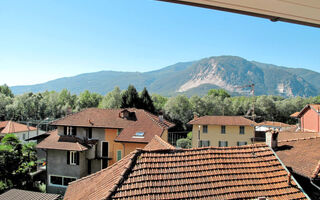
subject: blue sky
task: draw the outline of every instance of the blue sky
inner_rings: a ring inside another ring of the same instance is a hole
[[[0,0],[0,63],[1,75],[0,84],[6,83],[10,86],[45,82],[56,78],[76,75],[82,73],[104,70],[127,71],[149,71],[161,68],[182,61],[189,61],[211,56],[226,55],[234,55],[243,57],[247,59],[284,66],[305,68],[320,72],[320,29],[316,28],[280,22],[275,23],[268,20],[218,11],[150,0],[39,0],[22,1],[11,0]]]

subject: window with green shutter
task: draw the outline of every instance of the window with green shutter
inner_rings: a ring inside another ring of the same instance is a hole
[[[122,151],[121,150],[117,150],[117,161],[121,160],[122,158]]]

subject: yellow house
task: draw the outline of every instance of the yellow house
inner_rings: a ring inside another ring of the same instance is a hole
[[[192,135],[192,148],[198,147],[213,146],[221,147],[246,145],[252,143],[252,139],[255,137],[254,130],[255,122],[240,116],[205,116],[201,117],[196,117],[187,124],[193,124]]]

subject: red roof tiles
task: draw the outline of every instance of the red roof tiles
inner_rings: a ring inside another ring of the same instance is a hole
[[[56,200],[60,199],[60,195],[56,194],[51,194],[38,192],[22,190],[18,189],[12,189],[0,195],[0,200]]]
[[[159,136],[155,135],[153,139],[144,147],[145,150],[160,149],[175,149],[175,147],[165,141],[161,138]]]
[[[36,130],[38,129],[35,127],[29,126],[12,121],[3,121],[1,122],[0,123],[0,129],[3,129],[0,132],[2,134],[16,133],[20,132],[24,132]]]
[[[90,108],[68,116],[67,116],[52,123],[52,125],[69,126],[95,127],[106,128],[122,128],[120,135],[114,140],[120,142],[129,142],[146,143],[150,142],[152,138],[156,135],[161,136],[164,130],[174,126],[175,125],[165,120],[161,120],[156,116],[142,109],[134,109],[136,108],[125,109],[135,114],[135,120],[129,120],[125,118],[120,117],[121,113],[124,109],[109,109]],[[133,136],[138,132],[144,132],[144,137],[138,138]]]
[[[12,189],[0,195],[0,200],[56,200],[60,199],[60,195],[56,194],[48,194],[46,193],[29,191],[25,190]]]
[[[255,125],[255,122],[252,121],[241,116],[202,116],[204,117],[199,117],[192,120],[187,124],[204,125],[242,125],[246,126],[245,125],[251,126],[249,125]]]
[[[48,132],[48,134],[51,134],[36,146],[36,147],[42,149],[54,149],[58,150],[77,151],[84,151],[88,149],[87,147],[83,145],[81,140],[78,138],[70,136],[62,136],[58,135],[58,131],[56,130],[52,130],[54,131]]]
[[[303,133],[300,132],[301,136],[292,139],[282,140],[278,142],[278,147],[276,151],[277,154],[281,160],[287,167],[291,167],[295,172],[303,176],[311,178],[314,174],[314,172],[317,167],[320,160],[320,156],[319,152],[320,146],[320,136],[302,137]],[[282,133],[280,131],[279,136],[280,137]]]
[[[137,199],[141,200],[146,199],[246,199],[254,199],[258,197],[266,197],[270,199],[306,199],[305,195],[299,188],[293,178],[288,184],[288,172],[270,149],[269,147],[263,144],[257,144],[238,147],[211,147],[191,149],[138,150],[116,164],[85,179],[72,182],[67,189],[65,199]]]
[[[257,123],[257,126],[265,126],[280,127],[291,127],[295,125],[291,125],[284,123],[280,122],[268,121],[263,121],[265,122]]]

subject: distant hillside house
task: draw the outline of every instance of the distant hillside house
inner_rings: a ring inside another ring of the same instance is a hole
[[[300,123],[301,131],[306,132],[320,132],[320,104],[308,104],[301,110],[297,116],[297,118],[299,118]]]
[[[247,145],[239,147],[209,147],[189,149],[175,149],[158,144],[159,149],[139,149],[132,152],[121,160],[113,165],[96,173],[73,182],[68,186],[64,200],[83,199],[98,200],[103,199],[126,200],[144,200],[155,199],[159,200],[178,199],[294,199],[309,199],[302,189],[288,171],[281,163],[272,150],[265,144]]]
[[[68,183],[75,180],[108,167],[138,148],[144,148],[151,140],[154,136],[158,136],[167,142],[168,138],[168,129],[175,125],[142,109],[106,109],[90,108],[70,115],[51,123],[57,126],[57,130],[50,132],[50,136],[45,139],[37,145],[37,148],[46,149],[47,153],[47,191],[54,193],[64,193]]]
[[[6,135],[7,134],[13,134],[17,136],[22,143],[24,143],[30,138],[37,136],[37,128],[35,127],[29,126],[12,121],[1,121],[0,124],[0,137],[2,137]],[[39,130],[38,133],[39,134],[43,133],[43,131]],[[32,142],[36,142],[36,140],[32,140]]]
[[[206,116],[200,117],[194,116],[196,117],[187,124],[193,124],[192,133],[192,148],[199,147],[214,146],[218,147],[239,146],[250,144],[255,136],[254,125],[255,127],[255,122],[240,116]]]

